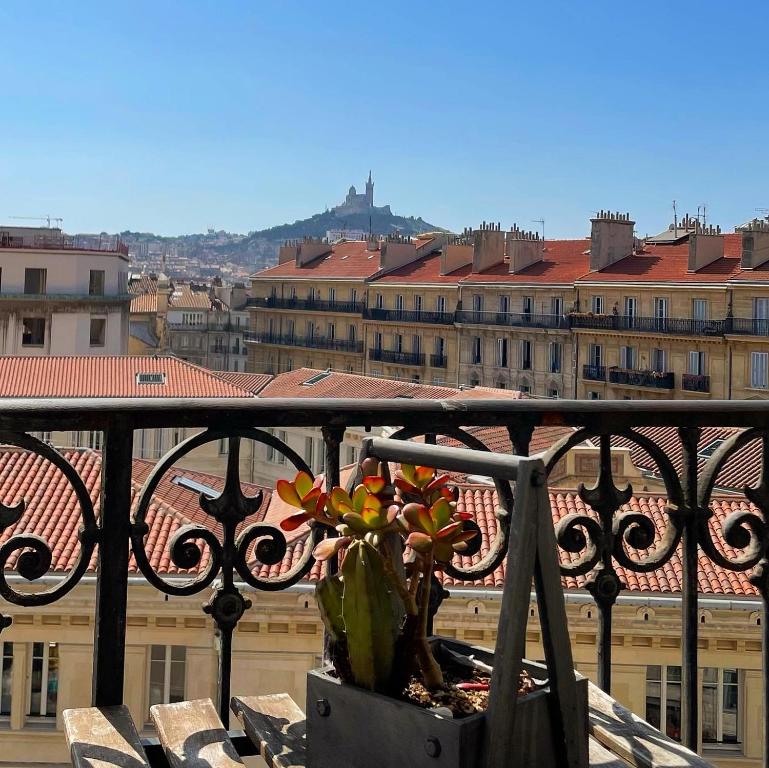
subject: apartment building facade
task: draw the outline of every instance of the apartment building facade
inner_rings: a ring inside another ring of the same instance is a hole
[[[418,240],[409,251],[399,243],[400,263],[387,256],[388,244],[362,241],[334,245],[312,242],[283,253],[281,264],[253,276],[249,367],[255,371],[282,371],[300,364],[438,384],[486,386],[515,389],[540,397],[610,398],[762,398],[769,394],[769,221],[754,220],[728,234],[687,216],[658,235],[639,241],[629,214],[602,211],[592,219],[590,238],[542,241],[537,234],[485,224],[458,237]],[[355,302],[344,315],[328,303],[341,295]]]
[[[128,263],[127,249],[119,243],[106,245],[103,250],[79,247],[72,238],[54,228],[0,227],[0,355],[42,356],[55,355],[105,355],[126,354],[129,326]]]

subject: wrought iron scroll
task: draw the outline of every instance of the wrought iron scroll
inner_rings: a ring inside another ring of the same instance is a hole
[[[246,496],[242,491],[240,479],[240,439],[248,439],[265,444],[284,455],[299,470],[312,473],[302,458],[281,440],[262,430],[244,428],[225,432],[209,430],[190,437],[164,456],[149,475],[141,491],[131,533],[132,548],[139,570],[153,586],[166,594],[185,596],[199,593],[213,585],[213,594],[203,610],[215,620],[219,639],[219,662],[218,709],[223,722],[228,726],[230,691],[232,637],[236,626],[251,604],[236,583],[236,575],[254,589],[270,591],[285,589],[306,576],[313,564],[312,549],[324,534],[320,527],[311,526],[310,541],[295,564],[286,573],[272,577],[262,577],[253,572],[258,565],[272,566],[282,561],[287,552],[287,541],[282,531],[275,526],[261,522],[249,524],[238,534],[237,529],[260,510],[264,499],[260,490],[255,496]],[[203,560],[205,546],[210,559],[203,572],[181,583],[172,583],[158,574],[149,561],[144,544],[149,528],[146,519],[154,493],[162,477],[181,458],[202,445],[227,438],[229,447],[224,489],[214,498],[202,493],[199,502],[202,511],[220,527],[218,534],[205,525],[191,524],[179,528],[169,542],[170,561],[181,570],[195,569]]]

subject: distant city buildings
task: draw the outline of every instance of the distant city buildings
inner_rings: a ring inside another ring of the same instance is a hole
[[[43,356],[72,355],[113,355],[127,353],[130,298],[127,287],[129,265],[127,248],[116,239],[82,243],[53,227],[0,227],[0,355]]]

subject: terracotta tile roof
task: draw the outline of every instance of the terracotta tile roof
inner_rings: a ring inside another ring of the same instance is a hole
[[[124,356],[73,356],[69,357],[0,357],[0,397],[33,398],[104,397],[182,397],[208,398],[213,397],[253,397],[251,393],[205,369],[174,357]],[[139,373],[165,373],[165,384],[136,384]]]
[[[256,394],[267,384],[272,380],[273,376],[269,374],[241,373],[233,372],[218,372],[217,370],[216,375],[236,386]]]
[[[506,454],[513,454],[513,447],[507,429],[503,427],[465,427],[464,430],[484,443],[491,451]],[[547,450],[562,439],[574,433],[576,429],[572,427],[562,426],[548,426],[544,427],[535,427],[529,447],[530,455],[538,454]],[[446,437],[439,437],[438,444],[448,446],[459,447],[460,443],[452,438]]]
[[[297,267],[294,259],[263,270],[251,276],[251,279],[298,278],[321,279],[355,279],[362,280],[372,276],[380,270],[380,251],[367,251],[367,241],[347,241],[333,245],[329,253],[315,259],[303,267]]]
[[[540,283],[545,284],[559,284],[572,283],[589,270],[589,256],[590,242],[589,238],[571,240],[547,240],[543,260],[532,265],[514,274],[509,273],[510,266],[508,262],[504,262],[482,272],[469,274],[461,280],[463,284],[501,283],[518,284]]]
[[[77,533],[81,518],[76,498],[64,476],[45,459],[15,448],[4,448],[0,453],[0,502],[11,506],[24,497],[27,503],[21,520],[0,535],[0,544],[22,532],[40,535],[50,544],[53,553],[52,568],[53,572],[65,572],[73,566],[79,553]],[[170,538],[180,526],[198,520],[210,525],[211,520],[193,509],[195,494],[172,484],[169,478],[161,483],[151,505],[147,519],[150,530],[144,544],[153,565],[159,572],[172,574],[180,571],[170,562],[167,546]],[[497,497],[493,487],[478,485],[465,485],[460,488],[459,510],[473,513],[483,535],[482,551],[471,558],[457,556],[456,563],[464,567],[477,562],[486,552],[497,531],[496,517]],[[748,575],[724,571],[701,555],[698,578],[700,594],[754,596],[758,591],[748,582]],[[654,573],[638,574],[617,566],[619,576],[633,592],[680,593],[682,567],[678,552],[669,563]],[[101,473],[100,455],[93,450],[69,450],[63,454],[82,478],[98,513]],[[736,553],[722,541],[724,518],[733,511],[750,510],[760,515],[759,511],[745,500],[717,497],[711,505],[713,515],[709,523],[711,534],[719,549],[730,557]],[[622,511],[642,512],[655,522],[658,542],[667,523],[666,499],[652,495],[641,495],[631,499]],[[550,493],[551,510],[554,522],[573,512],[595,517],[595,513],[573,492]],[[307,545],[305,535],[290,541],[285,559],[272,567],[260,567],[260,576],[285,573],[301,555]],[[132,483],[132,505],[136,504],[137,493],[151,466],[148,462],[135,461]],[[178,470],[182,474],[219,489],[222,479],[207,474]],[[485,587],[501,587],[505,577],[504,564],[482,582]],[[269,508],[276,510],[282,503],[275,493],[266,505],[265,519],[276,520]],[[584,588],[585,578],[564,577],[563,586],[568,589]],[[317,564],[309,576],[311,580],[319,578],[320,568]],[[206,567],[210,553],[205,550],[199,569]],[[642,558],[650,553],[630,550],[631,557]],[[561,551],[562,563],[577,557]],[[138,570],[132,555],[129,566],[132,573]],[[444,575],[444,583],[449,586],[456,582]],[[15,567],[15,555],[8,563],[9,569]],[[256,486],[245,486],[246,493]]]
[[[478,391],[441,386],[415,383],[361,375],[303,368],[276,375],[258,394],[259,397],[370,398],[378,399],[389,398],[432,399],[493,398],[514,397],[520,393],[489,388],[476,388]],[[316,377],[322,377],[312,384],[305,384]]]
[[[158,298],[157,293],[140,293],[133,297],[130,304],[130,313],[132,314],[151,313],[156,314],[158,309]]]
[[[138,276],[134,276],[130,279],[128,287],[130,293],[137,294],[152,293],[156,293],[158,281],[156,277],[152,277],[148,275],[143,274]]]
[[[471,273],[471,265],[463,266],[445,275],[440,275],[440,254],[436,253],[410,263],[374,279],[372,283],[393,283],[398,284],[402,283],[457,284]]]
[[[189,284],[175,284],[173,289],[169,297],[169,309],[203,309],[207,310],[212,309],[212,302],[207,289],[203,290],[193,290]]]
[[[578,282],[619,282],[623,281],[646,282],[724,282],[740,274],[741,234],[725,234],[724,239],[724,257],[695,272],[688,272],[688,243],[673,245],[646,244],[643,253],[626,257],[600,271],[584,274]]]

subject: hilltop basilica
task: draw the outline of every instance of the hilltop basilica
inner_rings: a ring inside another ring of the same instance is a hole
[[[369,172],[369,176],[365,186],[365,194],[357,194],[355,186],[351,186],[343,204],[335,207],[331,210],[336,214],[343,214],[378,213],[380,214],[391,215],[390,206],[375,207],[373,203],[373,199],[374,184],[372,180],[371,172]]]

